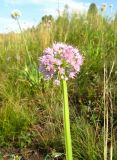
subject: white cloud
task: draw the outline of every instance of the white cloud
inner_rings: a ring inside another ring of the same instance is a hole
[[[14,6],[18,8],[18,5],[27,5],[27,8],[29,4],[34,4],[39,7],[38,8],[41,14],[43,14],[42,16],[46,14],[50,14],[54,16],[55,18],[58,14],[58,10],[57,12],[58,6],[58,1],[59,1],[59,6],[60,12],[62,12],[66,3],[69,7],[71,13],[72,12],[74,11],[78,13],[83,13],[87,11],[89,7],[90,3],[77,2],[73,0],[9,0],[4,0],[5,4],[8,5],[12,5],[13,8]],[[18,25],[17,25],[16,21],[10,18],[0,18],[0,24],[1,22],[0,28],[0,32],[19,31]],[[22,28],[27,29],[25,28],[32,27],[34,25],[36,25],[36,22],[33,22],[33,20],[28,21],[26,20],[22,20],[20,21]],[[22,14],[23,16],[23,11]],[[41,5],[41,9],[40,7]]]
[[[8,4],[15,4],[19,5],[18,4],[20,5],[33,4],[47,6],[51,9],[52,7],[56,7],[52,9],[54,9],[54,10],[58,7],[58,3],[59,1],[60,8],[64,8],[65,3],[66,4],[68,5],[70,9],[75,10],[79,10],[81,12],[87,11],[88,7],[89,7],[90,3],[84,3],[81,1],[77,2],[73,0],[5,0],[5,3]]]
[[[42,4],[47,3],[45,4],[50,3],[48,4],[53,3],[57,3],[57,0],[5,0],[5,3],[14,4]],[[61,3],[63,0],[60,0]]]
[[[7,33],[12,31],[16,32],[20,32],[20,30],[16,21],[10,18],[0,18],[0,24],[1,22],[0,29],[0,33]],[[34,22],[29,21],[31,22],[29,22],[25,20],[21,20],[20,23],[22,30],[25,29],[33,27],[31,26],[36,26],[36,23]]]
[[[60,12],[62,12],[64,8],[65,5],[67,4],[69,8],[70,13],[75,12],[82,14],[80,13],[86,13],[89,7],[90,3],[76,2],[72,0],[59,0],[60,4],[59,3],[59,8]],[[58,9],[57,0],[56,3],[56,5],[47,4],[49,5],[49,8],[46,7],[39,10],[42,11],[43,11],[44,14],[51,14],[55,16],[58,15]],[[42,2],[46,1],[50,2],[48,1],[54,1],[55,2],[54,0],[45,0]]]
[[[75,2],[71,0],[69,0],[70,2],[68,4],[69,8],[73,11],[77,12],[78,13],[82,13],[87,12],[87,11],[89,7],[90,3],[76,2]]]
[[[42,12],[43,12],[44,15],[49,15],[50,14],[54,16],[55,17],[56,17],[58,13],[57,14],[57,9],[53,8],[44,8],[39,10]]]

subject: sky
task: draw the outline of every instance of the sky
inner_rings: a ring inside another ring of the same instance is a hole
[[[42,16],[51,14],[52,15],[55,17],[57,17],[58,13],[58,1],[59,3],[59,8],[62,13],[62,11],[66,3],[68,5],[71,11],[81,12],[79,13],[87,12],[88,9],[90,4],[93,2],[97,5],[98,8],[100,8],[103,3],[108,5],[106,6],[108,6],[111,4],[113,5],[112,12],[113,15],[117,10],[117,1],[115,0],[94,0],[96,1],[88,0],[0,0],[0,33],[6,33],[12,31],[17,31],[18,33],[19,29],[18,26],[15,20],[11,18],[11,12],[15,9],[17,9],[21,11],[22,15],[19,20],[21,25],[22,29],[25,29],[29,27],[36,26],[39,22],[40,21]],[[110,9],[111,8],[107,7],[107,15],[110,16]]]

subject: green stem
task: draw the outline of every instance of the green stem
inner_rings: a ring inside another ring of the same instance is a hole
[[[66,154],[66,160],[72,160],[73,159],[72,154],[72,145],[71,140],[70,125],[69,110],[68,102],[68,98],[67,85],[66,80],[62,80],[63,84],[63,89],[64,103],[64,113],[63,111],[64,115],[63,113],[64,127],[65,140]]]
[[[21,33],[24,43],[25,47],[28,57],[30,63],[31,65],[31,58],[28,48],[25,38],[23,34],[21,26],[19,21],[17,17],[16,16],[16,20]]]

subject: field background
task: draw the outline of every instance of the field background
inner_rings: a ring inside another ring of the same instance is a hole
[[[89,9],[87,15],[81,15],[73,13],[69,14],[67,5],[65,8],[63,14],[56,19],[54,19],[51,15],[42,17],[42,21],[35,27],[26,30],[19,33],[15,33],[1,34],[0,37],[0,160],[20,160],[21,158],[27,160],[51,160],[64,159],[64,149],[63,114],[63,104],[62,87],[55,87],[51,81],[44,81],[42,76],[38,69],[39,63],[38,59],[42,55],[45,48],[50,46],[55,42],[64,42],[78,48],[85,58],[82,68],[76,79],[68,81],[69,99],[71,127],[74,160],[103,160],[104,146],[104,132],[107,136],[108,152],[108,157],[112,158],[109,160],[117,160],[117,14],[113,20],[111,17],[104,16],[104,11],[98,11],[94,3]],[[107,124],[107,130],[105,130],[104,122]]]

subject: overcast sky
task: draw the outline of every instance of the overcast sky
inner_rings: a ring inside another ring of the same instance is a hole
[[[38,23],[43,15],[48,14],[52,14],[53,16],[57,16],[58,2],[59,1],[59,7],[62,12],[63,9],[65,4],[68,4],[69,8],[78,12],[85,12],[88,10],[89,6],[93,1],[90,0],[0,0],[0,32],[17,31],[18,31],[18,27],[15,21],[11,17],[11,12],[15,9],[17,9],[21,11],[22,15],[20,18],[20,21],[22,28],[26,28],[38,24]],[[111,3],[113,6],[112,12],[115,13],[117,10],[117,1],[115,0],[96,0],[94,1],[99,9],[103,3],[105,3],[109,6]],[[109,14],[110,12],[108,7],[107,12],[109,16]]]

